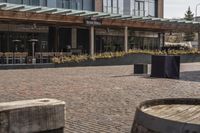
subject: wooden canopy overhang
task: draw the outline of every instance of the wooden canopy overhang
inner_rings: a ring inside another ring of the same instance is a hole
[[[12,5],[4,3],[0,3],[0,21],[4,22],[19,23],[32,23],[48,25],[67,26],[71,25],[72,26],[91,26],[87,24],[85,20],[89,18],[97,18],[98,22],[100,20],[101,22],[94,26],[101,27],[117,27],[121,28],[126,27],[141,30],[146,30],[164,32],[200,32],[200,23],[198,22],[180,20],[168,19],[158,18],[146,17],[142,17],[124,16],[117,14],[108,14],[97,12],[80,11],[72,10],[68,10],[37,7],[33,7],[21,5]]]

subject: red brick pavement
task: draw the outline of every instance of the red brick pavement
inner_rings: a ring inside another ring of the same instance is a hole
[[[121,66],[99,67],[89,67],[67,68],[47,69],[25,70],[6,70],[0,71],[0,102],[4,102],[18,100],[42,98],[54,98],[62,100],[66,102],[66,133],[129,133],[132,125],[136,105],[142,101],[149,99],[172,97],[199,97],[200,93],[200,72],[197,71],[200,70],[199,64],[193,64],[189,65],[183,65],[182,70],[186,71],[190,70],[190,72],[182,72],[182,80],[158,79],[154,79],[147,76],[132,76],[132,66]]]

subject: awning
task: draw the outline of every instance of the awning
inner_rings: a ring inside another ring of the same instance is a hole
[[[96,18],[96,20],[101,20],[101,23],[99,23],[95,26],[114,27],[127,27],[136,29],[141,30],[156,30],[166,32],[170,31],[173,32],[173,31],[180,32],[199,32],[200,30],[200,22],[190,21],[175,19],[156,18],[154,17],[143,17],[124,15],[117,14],[113,14],[98,12],[87,11],[79,10],[65,9],[57,8],[53,8],[37,6],[33,6],[21,5],[4,3],[0,3],[0,20],[7,21],[11,21],[15,20],[16,22],[20,21],[21,22],[46,23],[50,24],[69,25],[89,26],[85,23],[85,19],[92,18]],[[94,25],[98,23],[93,23]]]

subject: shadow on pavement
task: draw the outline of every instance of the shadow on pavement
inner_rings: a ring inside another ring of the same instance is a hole
[[[151,76],[148,74],[131,74],[129,75],[123,75],[111,76],[114,77],[118,78],[122,77],[120,78],[125,77],[131,77],[136,76],[144,78],[147,78]]]
[[[184,72],[181,72],[180,75],[180,80],[188,81],[199,82],[200,82],[200,71],[188,71]]]
[[[185,72],[181,72],[180,75],[180,80],[187,81],[200,82],[200,71],[187,71]],[[137,76],[141,78],[143,78],[150,79],[148,78],[153,79],[157,79],[149,76],[151,75],[147,74],[140,74],[142,75],[138,74],[131,74],[129,75],[123,75],[111,76],[115,78],[119,78],[128,77]]]
[[[110,76],[114,78],[117,77],[115,78],[126,77],[130,77],[135,75],[131,74],[133,75],[129,74],[131,75],[122,75]]]

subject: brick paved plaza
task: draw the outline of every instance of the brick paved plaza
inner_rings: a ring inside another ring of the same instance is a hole
[[[192,64],[183,64],[181,67],[181,80],[159,79],[155,79],[148,76],[133,76],[133,66],[120,66],[98,67],[89,67],[67,68],[46,69],[24,70],[1,70],[0,73],[1,76],[0,81],[0,102],[29,99],[42,98],[54,98],[62,100],[66,102],[66,133],[129,133],[130,131],[134,116],[136,105],[142,101],[149,99],[175,97],[199,97],[200,93],[200,63],[196,63]]]

